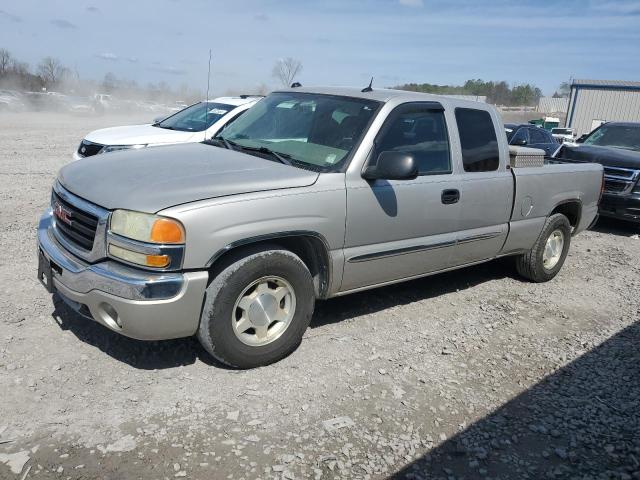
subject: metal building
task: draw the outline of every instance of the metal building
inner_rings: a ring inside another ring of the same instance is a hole
[[[541,97],[539,100],[538,105],[536,109],[537,112],[542,113],[548,114],[553,113],[566,113],[568,108],[568,98]]]
[[[601,124],[608,121],[631,121],[640,122],[640,82],[624,81],[592,80],[572,80],[566,127],[575,129],[578,136],[590,132]]]

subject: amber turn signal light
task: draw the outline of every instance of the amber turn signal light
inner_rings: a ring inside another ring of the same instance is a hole
[[[146,255],[146,262],[147,266],[162,268],[168,266],[170,262],[169,256],[165,255]]]
[[[165,218],[159,218],[154,222],[151,230],[150,239],[152,242],[174,244],[184,243],[185,237],[183,228],[179,223],[173,220]]]

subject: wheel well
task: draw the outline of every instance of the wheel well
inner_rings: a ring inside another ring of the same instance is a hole
[[[215,258],[209,269],[210,281],[224,268],[235,261],[246,252],[252,251],[263,245],[276,246],[289,251],[300,257],[310,272],[313,278],[315,292],[317,298],[324,298],[329,290],[330,272],[330,263],[328,250],[324,241],[313,235],[287,235],[279,237],[273,237],[246,242],[228,249]]]
[[[572,227],[577,227],[580,220],[582,207],[580,201],[577,200],[573,201],[569,201],[556,206],[550,215],[558,213],[565,215],[569,221]]]

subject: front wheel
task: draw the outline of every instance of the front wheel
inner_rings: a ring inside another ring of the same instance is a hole
[[[297,348],[311,319],[315,300],[313,281],[310,272],[300,258],[291,252],[273,245],[253,249],[231,258],[217,275],[207,289],[205,303],[198,332],[198,338],[205,349],[216,359],[227,365],[238,368],[254,368],[280,360]]]
[[[571,226],[566,216],[562,214],[554,214],[548,218],[539,237],[531,250],[527,253],[516,257],[516,267],[519,274],[528,279],[534,282],[545,282],[554,278],[560,270],[567,256],[571,239]]]

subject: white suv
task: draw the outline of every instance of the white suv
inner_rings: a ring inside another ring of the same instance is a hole
[[[211,138],[219,131],[227,126],[263,97],[259,96],[244,95],[236,97],[221,97],[208,101],[200,102],[183,109],[153,124],[132,125],[100,129],[89,133],[82,141],[72,156],[75,160],[99,154],[128,149],[136,149],[152,146],[199,142]]]

